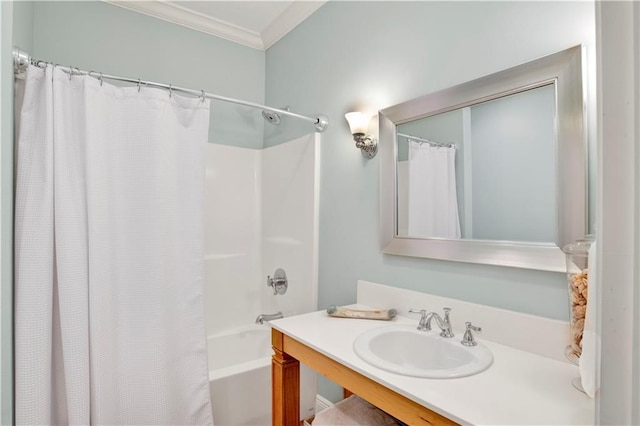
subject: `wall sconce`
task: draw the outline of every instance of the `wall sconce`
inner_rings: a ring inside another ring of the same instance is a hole
[[[360,112],[351,112],[344,115],[348,122],[353,138],[356,143],[356,147],[360,149],[363,157],[372,158],[377,154],[377,140],[373,136],[366,134],[371,116],[365,114]]]

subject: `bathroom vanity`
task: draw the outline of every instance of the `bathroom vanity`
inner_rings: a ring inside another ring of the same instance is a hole
[[[343,363],[297,340],[293,337],[274,328],[272,332],[272,341],[274,352],[272,364],[273,408],[273,425],[298,425],[300,416],[299,409],[299,363],[301,362],[335,382],[343,386],[346,391],[358,395],[397,418],[409,424],[451,425],[456,423],[428,408],[381,384]]]
[[[334,318],[321,311],[272,322],[272,343],[274,351],[272,365],[273,425],[299,425],[299,362],[304,364],[400,420],[410,425],[431,424],[437,425],[444,424],[593,424],[593,401],[572,387],[571,380],[579,374],[577,367],[567,363],[504,345],[479,339],[493,353],[494,361],[489,369],[473,376],[451,379],[430,379],[411,377],[392,373],[373,366],[359,358],[353,350],[353,342],[361,334],[376,328],[397,325],[417,325],[417,320],[400,316],[391,321],[359,320]],[[461,340],[463,333],[457,328],[455,339]]]

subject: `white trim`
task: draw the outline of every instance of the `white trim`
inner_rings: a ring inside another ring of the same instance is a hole
[[[318,394],[316,395],[315,406],[315,412],[316,414],[320,412],[333,406],[334,404],[330,401],[322,396]]]
[[[313,181],[314,201],[313,224],[313,241],[312,248],[313,252],[312,257],[312,278],[311,289],[312,293],[311,298],[313,309],[318,309],[319,252],[320,212],[320,187],[321,177],[320,173],[321,169],[321,134],[316,132],[313,137],[314,161],[314,176]]]
[[[327,0],[311,1],[295,1],[289,6],[269,25],[260,33],[239,26],[189,9],[176,4],[160,1],[102,0],[107,3],[176,24],[234,42],[259,50],[265,50],[274,44],[312,14],[324,4]]]
[[[138,1],[116,0],[102,0],[108,3],[117,6],[153,17],[212,35],[256,49],[264,50],[263,40],[258,33],[246,29],[212,17],[191,10],[175,4],[158,1]]]
[[[9,69],[8,62],[8,58],[3,58],[0,64],[0,92],[2,95],[0,103],[0,135],[4,141],[5,132],[8,132],[9,124],[7,119],[9,115],[5,106],[4,110],[5,114],[3,116],[3,108],[4,100],[9,94],[4,94],[5,86],[8,90],[11,86],[5,83],[5,79],[9,80],[8,73]],[[6,18],[9,16],[13,17],[13,4],[6,6],[3,3],[0,7],[0,21],[2,25],[8,36],[12,35],[13,23],[11,18]],[[4,406],[9,407],[12,395],[6,396],[7,402],[2,401],[3,385],[0,385],[0,418],[4,422],[9,418],[9,410],[5,412],[2,408]],[[2,338],[4,335],[2,325],[3,319],[0,315],[0,345],[1,353],[8,352],[12,352],[13,348],[7,346]],[[0,274],[4,276],[3,265],[6,254],[3,245],[0,245]],[[10,374],[6,374],[6,367],[4,363],[0,362],[0,377],[10,377]],[[2,174],[3,165],[0,161],[0,191],[4,190],[4,180]],[[0,213],[5,211],[4,201],[0,195]],[[2,43],[3,52],[6,43],[7,47],[12,47],[3,38]],[[2,237],[4,228],[0,225],[0,241],[5,241]],[[0,307],[2,306],[1,302],[3,298],[3,290],[0,290]],[[4,27],[8,23],[10,28]],[[4,285],[10,285],[8,282]],[[12,39],[13,37],[7,37]]]
[[[463,177],[464,199],[464,232],[465,238],[473,239],[473,182],[472,175],[473,171],[472,167],[471,112],[470,106],[462,108],[463,146],[463,169],[464,173]]]
[[[279,16],[260,33],[265,50],[270,47],[291,31],[326,3],[326,0],[320,0],[316,1],[295,1]]]
[[[640,350],[638,346],[640,306],[640,272],[639,268],[640,246],[640,121],[638,114],[640,107],[640,29],[640,5],[636,2],[618,2],[596,1],[597,68],[598,132],[598,180],[596,224],[597,240],[597,287],[600,304],[598,312],[598,332],[601,336],[600,367],[600,391],[596,396],[596,424],[638,424],[640,420],[638,401],[640,397]]]

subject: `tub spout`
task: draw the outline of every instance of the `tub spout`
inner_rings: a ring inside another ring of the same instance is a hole
[[[276,312],[278,313],[270,314],[264,314],[258,315],[258,316],[255,321],[256,324],[262,324],[265,322],[263,321],[268,321],[283,318],[283,316],[282,312]]]

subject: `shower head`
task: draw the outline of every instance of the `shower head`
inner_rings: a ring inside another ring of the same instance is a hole
[[[281,121],[281,119],[280,115],[274,112],[263,110],[262,115],[265,120],[271,124],[275,125],[279,125]]]
[[[263,118],[268,122],[273,125],[279,125],[281,121],[281,118],[279,114],[275,112],[264,110],[263,109],[262,114]],[[280,109],[287,111],[290,111],[290,106],[286,106]]]

